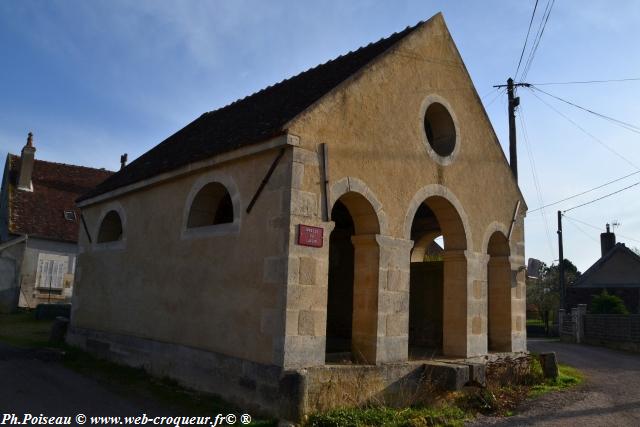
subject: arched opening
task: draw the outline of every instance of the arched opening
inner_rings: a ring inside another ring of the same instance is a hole
[[[232,223],[234,218],[233,205],[230,194],[223,184],[216,182],[212,182],[205,185],[196,195],[191,205],[187,222],[187,228],[193,228],[221,224],[228,223]]]
[[[105,216],[100,225],[98,234],[97,239],[97,243],[103,243],[122,240],[123,235],[123,231],[122,222],[119,214],[114,210],[110,210]]]
[[[380,232],[377,216],[370,203],[361,194],[350,192],[345,194],[336,201],[332,209],[331,218],[335,222],[335,227],[330,236],[327,319],[326,338],[326,362],[331,363],[345,363],[352,362],[375,363],[377,332],[377,311],[379,256],[379,248],[375,237]]]
[[[509,242],[502,232],[496,231],[491,236],[488,245],[487,251],[489,258],[487,269],[488,291],[488,305],[487,309],[488,323],[488,351],[511,351],[511,302],[512,276],[509,257],[510,253]]]
[[[466,355],[467,301],[467,283],[465,250],[466,246],[466,237],[462,221],[453,205],[443,197],[433,196],[424,201],[416,211],[411,228],[411,238],[415,243],[411,255],[410,278],[409,331],[409,358],[414,359],[430,358],[438,355]],[[443,242],[444,247],[439,246],[438,241]]]

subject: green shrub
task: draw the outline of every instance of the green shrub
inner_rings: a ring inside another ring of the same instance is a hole
[[[629,314],[629,312],[621,298],[615,295],[611,295],[604,289],[600,295],[593,297],[589,309],[590,312],[594,314]]]

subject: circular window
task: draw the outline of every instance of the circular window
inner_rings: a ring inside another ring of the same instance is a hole
[[[439,155],[443,157],[451,155],[453,153],[456,143],[456,131],[454,122],[452,117],[446,108],[441,103],[433,102],[426,110],[424,118],[424,127],[428,142],[434,151]]]

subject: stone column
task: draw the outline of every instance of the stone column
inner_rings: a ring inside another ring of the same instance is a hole
[[[494,351],[508,352],[512,351],[512,328],[514,324],[512,320],[513,315],[512,304],[512,277],[511,264],[508,256],[491,256],[488,266],[488,322],[489,350]]]
[[[468,356],[468,341],[471,321],[468,310],[469,305],[468,296],[467,263],[465,251],[461,250],[450,251],[444,251],[444,279],[443,302],[443,354],[449,356],[459,356],[464,357]]]
[[[488,327],[488,284],[487,277],[489,256],[485,254],[466,250],[463,253],[466,261],[467,299],[467,350],[465,356],[470,357],[484,355],[487,353],[488,343],[487,339]]]
[[[380,253],[375,233],[367,235],[356,235],[351,238],[354,248],[354,283],[353,306],[352,335],[352,354],[355,359],[363,363],[375,364],[377,360],[376,354],[378,330],[378,302],[379,276],[379,263]]]
[[[524,259],[520,256],[510,256],[511,266],[511,347],[510,351],[515,352],[527,352],[526,341],[526,270],[523,263]]]
[[[379,273],[380,277],[378,289],[378,330],[376,363],[400,362],[408,360],[409,311],[410,285],[410,258],[413,241],[378,235],[376,239],[379,245],[380,255]]]

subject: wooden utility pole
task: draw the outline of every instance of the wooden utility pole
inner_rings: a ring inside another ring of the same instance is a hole
[[[509,78],[506,85],[493,85],[494,88],[506,88],[508,99],[509,132],[509,161],[512,172],[517,182],[518,178],[517,155],[517,141],[516,134],[515,111],[520,103],[520,98],[515,96],[515,89],[520,86],[525,87],[530,87],[531,85],[527,83],[514,83],[513,79]]]
[[[515,110],[520,102],[520,98],[515,96],[515,87],[513,79],[509,78],[507,81],[508,107],[509,123],[509,144],[510,166],[517,183],[518,179],[517,154],[516,124],[515,121]]]
[[[565,285],[563,249],[562,221],[562,213],[559,209],[557,212],[558,224],[558,228],[557,232],[558,236],[559,262],[559,275],[560,305],[560,309],[565,309]]]

